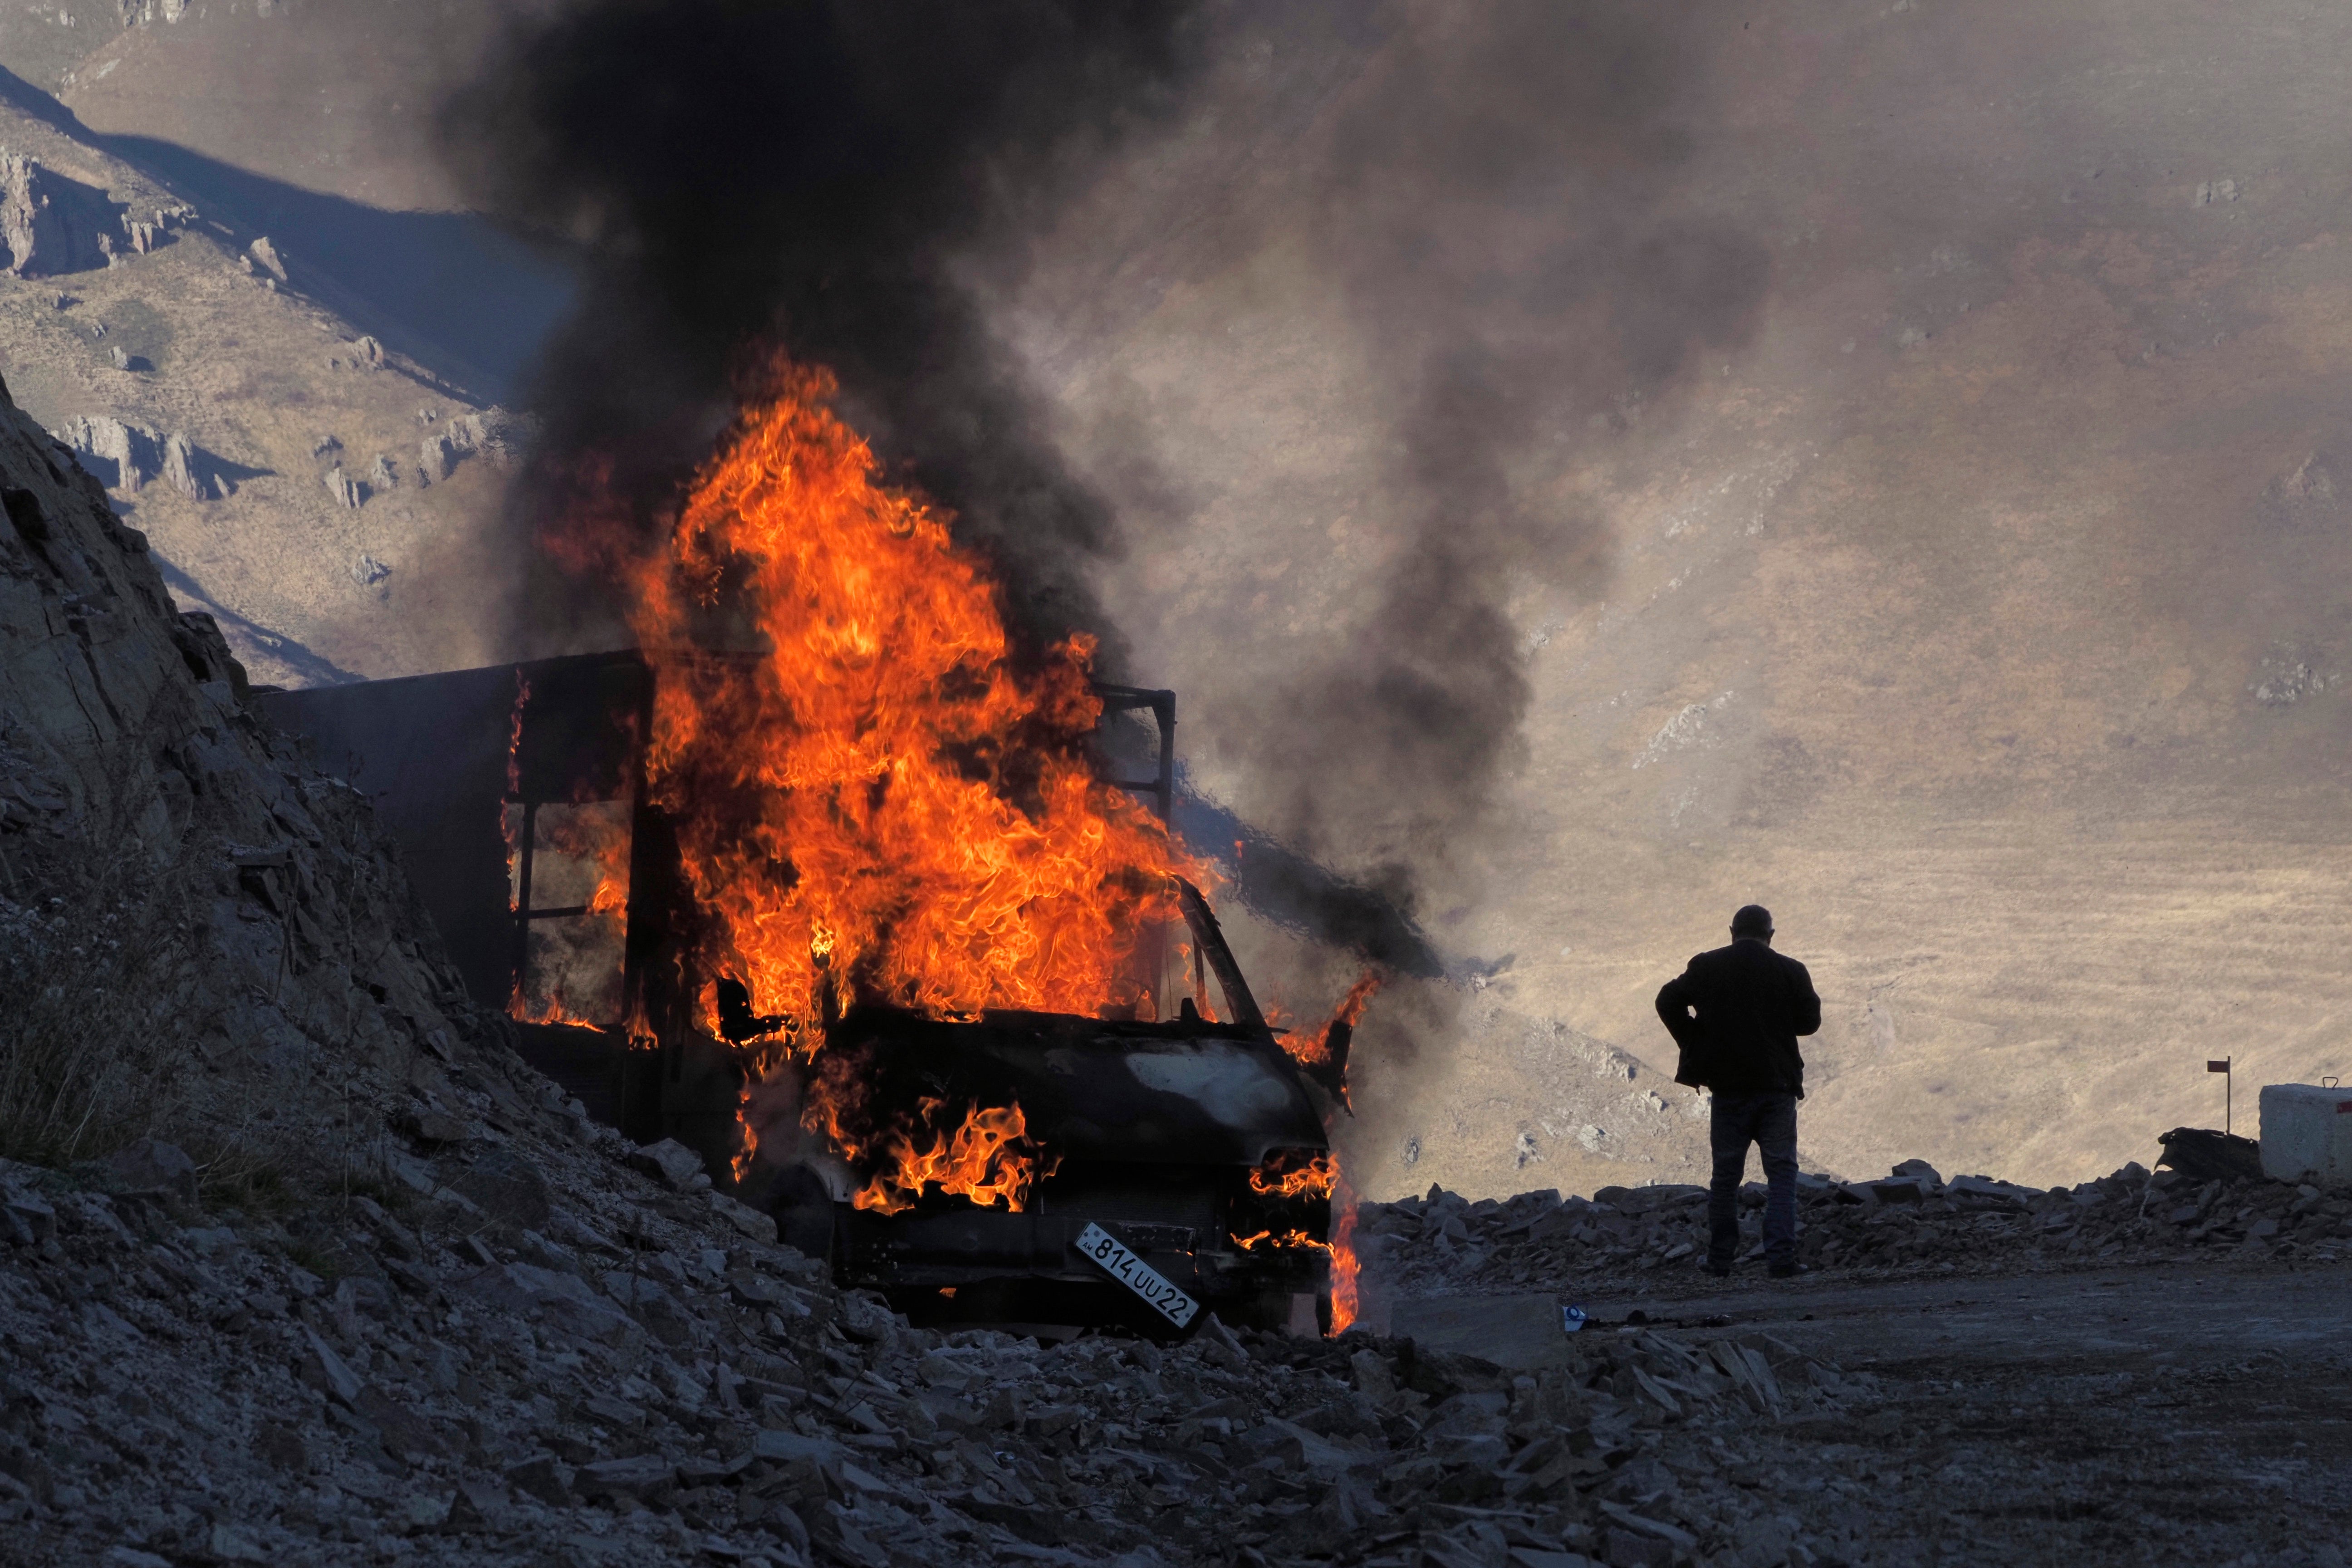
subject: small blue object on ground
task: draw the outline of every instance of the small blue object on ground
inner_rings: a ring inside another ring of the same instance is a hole
[[[1586,1310],[1578,1306],[1565,1304],[1562,1308],[1562,1324],[1564,1333],[1573,1334],[1582,1330],[1588,1321]]]

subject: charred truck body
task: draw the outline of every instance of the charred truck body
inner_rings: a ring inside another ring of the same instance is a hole
[[[940,1019],[845,997],[825,1008],[820,1042],[782,1042],[740,984],[692,972],[698,914],[685,890],[673,825],[646,799],[640,738],[649,732],[656,676],[638,655],[627,651],[331,688],[257,694],[263,711],[372,796],[474,998],[513,1017],[518,1050],[640,1145],[671,1137],[698,1152],[716,1184],[776,1216],[782,1238],[924,1319],[1168,1323],[1076,1248],[1090,1225],[1108,1233],[1176,1287],[1229,1320],[1282,1322],[1306,1294],[1327,1300],[1328,1182],[1313,1179],[1328,1150],[1319,1100],[1265,1020],[1204,900],[1181,886],[1191,975],[1149,988],[1159,998],[1191,990],[1172,1017],[1109,1018],[1024,1011]],[[923,1117],[1017,1106],[1009,1131],[1030,1154],[1019,1186],[954,1194],[929,1182],[887,1189],[810,1113],[809,1079],[824,1073],[855,1075],[863,1101]],[[1111,782],[1153,799],[1165,821],[1173,791],[1173,693],[1098,686],[1106,714],[1099,752]],[[716,986],[716,1031],[695,1003]],[[1151,947],[1163,972],[1177,944]]]

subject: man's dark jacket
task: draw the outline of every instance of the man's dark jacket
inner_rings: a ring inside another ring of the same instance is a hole
[[[1657,1012],[1681,1049],[1675,1082],[1706,1087],[1724,1094],[1788,1092],[1803,1097],[1803,1065],[1796,1037],[1816,1033],[1821,1024],[1821,1005],[1805,966],[1756,940],[1737,940],[1729,945],[1694,956],[1682,974],[1663,987],[1656,999]]]

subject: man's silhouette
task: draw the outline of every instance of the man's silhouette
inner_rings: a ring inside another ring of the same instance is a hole
[[[1675,1081],[1712,1090],[1708,1270],[1727,1276],[1738,1248],[1738,1196],[1750,1142],[1759,1148],[1769,1187],[1763,1231],[1769,1272],[1778,1279],[1795,1274],[1796,1102],[1803,1097],[1803,1064],[1796,1038],[1818,1031],[1822,1007],[1804,964],[1772,951],[1773,925],[1769,910],[1748,904],[1733,916],[1730,945],[1693,956],[1683,974],[1661,988],[1656,1011],[1681,1049]]]

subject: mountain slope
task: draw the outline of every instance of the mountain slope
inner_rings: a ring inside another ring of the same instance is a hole
[[[502,458],[522,432],[477,394],[362,329],[332,304],[351,292],[299,247],[188,200],[181,190],[98,146],[63,116],[45,118],[0,103],[0,143],[34,163],[29,178],[51,197],[61,235],[0,278],[0,363],[24,407],[49,429],[69,434],[109,483],[118,509],[149,535],[175,595],[214,611],[258,679],[301,684],[491,658],[499,593],[517,564],[482,552],[479,542],[502,502]],[[171,437],[189,443],[192,467],[166,476]]]

